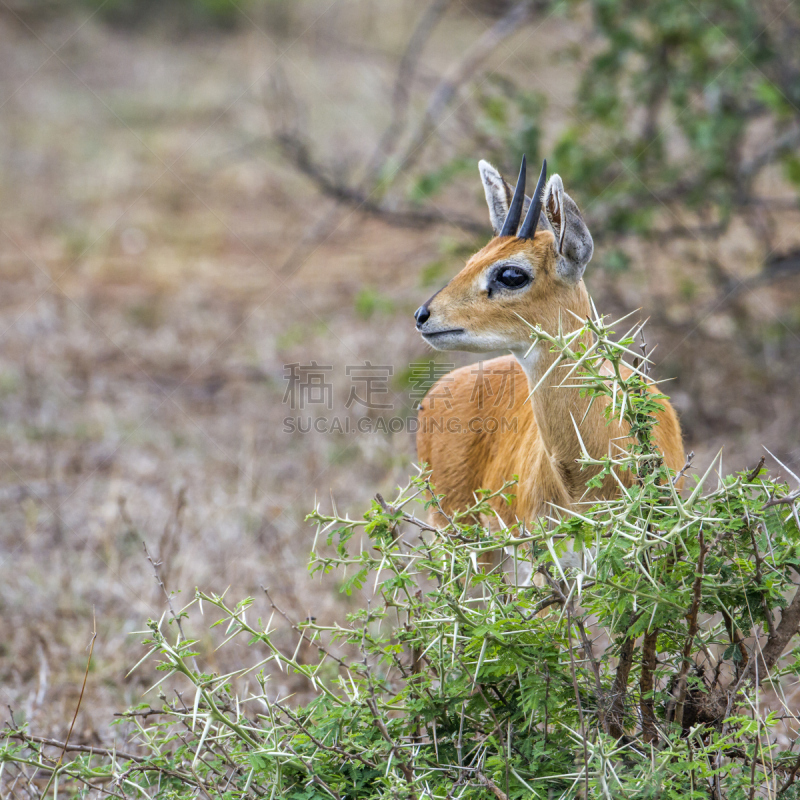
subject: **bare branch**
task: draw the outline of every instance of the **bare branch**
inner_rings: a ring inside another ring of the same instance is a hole
[[[792,601],[782,612],[780,621],[773,634],[769,636],[767,643],[761,651],[759,660],[764,663],[759,668],[759,683],[767,678],[770,671],[777,663],[792,637],[800,631],[800,591],[797,591]]]
[[[56,775],[66,753],[81,706],[83,699],[89,674],[94,647],[97,636],[96,618],[93,612],[93,627],[92,636],[89,647],[89,652],[83,680],[77,704],[62,751],[48,783],[42,793],[43,796],[47,795],[49,787]]]
[[[776,796],[779,796],[786,792],[792,785],[795,781],[797,774],[800,769],[800,756],[799,756],[785,782],[777,792]]]
[[[406,125],[412,89],[420,56],[438,23],[453,0],[433,0],[420,18],[409,40],[398,66],[393,92],[391,121],[381,137],[367,166],[361,185],[363,189],[374,185],[390,156],[394,153],[401,135]]]
[[[622,642],[617,670],[611,692],[611,702],[608,713],[608,732],[617,739],[624,735],[624,711],[627,692],[627,686],[630,673],[632,667],[635,644],[635,637],[627,636]]]
[[[439,529],[424,522],[411,515],[404,512],[402,515],[403,520],[412,524],[422,530],[437,533],[442,533]],[[376,493],[376,499],[385,513],[392,515],[396,513],[397,509],[388,504],[380,493]]]
[[[374,769],[378,769],[379,765],[363,756],[359,753],[346,751],[343,747],[327,745],[312,733],[295,714],[276,700],[272,703],[291,719],[309,738],[318,748],[330,752],[336,753],[346,760],[356,759],[368,767]]]
[[[683,718],[687,693],[687,678],[691,660],[691,649],[698,630],[698,621],[700,604],[702,597],[702,583],[704,575],[705,559],[711,545],[706,545],[701,524],[699,535],[700,548],[695,579],[693,586],[692,604],[687,615],[688,627],[684,646],[682,663],[678,678],[676,690],[676,702],[674,712],[674,719],[679,725],[683,725]]]
[[[508,800],[508,796],[489,778],[479,771],[476,771],[476,776],[480,784],[488,788],[498,800]]]
[[[269,593],[268,589],[262,585],[261,588],[272,608],[289,624],[291,628],[301,636],[301,640],[304,640],[315,647],[319,651],[331,659],[344,669],[349,671],[351,667],[341,659],[331,653],[326,647],[315,640],[307,636],[304,630],[299,627],[281,608],[276,605]]]
[[[738,172],[739,179],[746,181],[753,177],[763,168],[785,153],[795,150],[800,143],[800,127],[792,127],[772,142],[765,149],[748,161],[740,165]]]
[[[759,475],[761,470],[764,466],[766,457],[762,455],[756,467],[751,470],[746,477],[746,482],[749,483],[755,480]]]
[[[654,677],[657,664],[657,657],[656,646],[659,630],[656,628],[646,633],[642,645],[642,663],[639,686],[640,696],[640,710],[642,721],[642,733],[644,741],[650,743],[656,743],[658,736],[653,693],[655,685]]]
[[[774,620],[767,603],[767,599],[764,591],[762,587],[763,578],[762,567],[763,560],[759,552],[754,533],[750,525],[749,530],[752,545],[755,564],[755,572],[756,582],[759,588],[762,610],[766,619],[769,635],[773,636],[775,632],[774,624]]]
[[[739,670],[745,669],[749,661],[749,654],[746,646],[744,643],[744,638],[727,611],[723,609],[721,613],[730,639],[731,643],[736,645],[740,654],[740,661],[737,665],[737,675]]]
[[[384,220],[399,227],[420,228],[434,225],[449,224],[471,233],[485,234],[489,227],[457,212],[446,212],[435,208],[423,209],[392,209],[382,206],[371,193],[362,188],[348,186],[339,182],[320,164],[314,160],[306,143],[291,133],[285,132],[277,134],[276,139],[283,153],[299,171],[313,181],[321,193],[340,203],[354,207],[361,212]]]
[[[800,487],[784,497],[774,497],[765,503],[763,507],[765,509],[783,504],[792,505],[800,498]]]
[[[583,750],[583,770],[585,790],[585,797],[589,799],[589,759],[588,752],[587,735],[581,699],[576,674],[574,652],[572,641],[572,603],[566,604],[567,618],[567,622],[568,644],[570,656],[570,670],[575,698],[579,716],[580,725]]]
[[[63,742],[50,738],[37,736],[28,734],[22,731],[15,730],[10,736],[24,742],[34,743],[61,749],[64,752],[78,752],[117,758],[141,763],[147,760],[145,757],[135,755],[119,750],[87,745],[71,744],[67,741]]]
[[[691,468],[693,460],[695,455],[694,451],[690,451],[686,458],[686,460],[680,471],[675,475],[672,481],[673,485],[677,485],[682,479],[687,471]]]
[[[395,175],[395,179],[409,170],[417,163],[441,117],[454,98],[460,87],[470,80],[497,47],[518,30],[529,20],[534,9],[533,0],[524,0],[517,3],[471,46],[460,61],[453,65],[434,91],[430,99],[424,115],[405,152]]]

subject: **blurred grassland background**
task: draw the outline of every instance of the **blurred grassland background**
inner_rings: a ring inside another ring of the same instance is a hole
[[[0,703],[44,733],[64,737],[77,701],[94,614],[98,631],[92,671],[73,741],[109,741],[108,722],[154,681],[151,668],[125,675],[142,654],[136,631],[166,606],[141,545],[145,541],[169,590],[188,600],[196,586],[242,598],[266,587],[296,618],[339,619],[352,601],[330,581],[307,582],[306,562],[313,530],[302,519],[318,500],[359,514],[376,491],[388,492],[412,472],[414,445],[411,434],[285,434],[285,364],[332,365],[335,413],[355,419],[368,411],[346,408],[348,364],[392,365],[391,410],[369,415],[413,415],[411,363],[470,363],[469,355],[430,353],[413,329],[412,311],[455,273],[490,234],[476,162],[484,156],[513,176],[523,150],[534,163],[544,155],[584,211],[598,247],[585,279],[600,311],[614,316],[641,308],[658,368],[701,467],[723,445],[726,471],[756,464],[765,444],[790,467],[800,464],[800,155],[800,4],[793,2],[551,2],[307,0],[76,1],[0,0]],[[299,691],[291,677],[277,675],[275,692]],[[199,645],[214,666],[211,638]]]

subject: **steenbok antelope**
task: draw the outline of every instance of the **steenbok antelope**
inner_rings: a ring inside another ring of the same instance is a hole
[[[575,317],[586,320],[592,309],[582,277],[593,252],[593,240],[574,201],[564,191],[561,178],[554,174],[545,185],[546,161],[532,203],[525,195],[525,157],[514,192],[497,170],[484,160],[478,163],[495,237],[468,261],[460,273],[415,312],[416,325],[424,340],[436,349],[487,352],[505,349],[513,354],[455,370],[433,386],[421,405],[417,444],[419,460],[428,464],[436,492],[444,494],[443,509],[447,514],[472,506],[476,489],[497,490],[515,474],[519,479],[513,504],[498,504],[496,510],[506,524],[544,515],[550,502],[569,509],[578,502],[613,497],[619,487],[610,475],[600,487],[587,492],[586,483],[597,471],[580,468],[581,444],[574,425],[591,457],[601,458],[623,446],[627,430],[617,422],[608,423],[599,397],[591,406],[578,389],[561,386],[557,368],[541,381],[556,357],[544,342],[531,348],[530,324],[557,335],[560,322],[567,329],[576,328]],[[654,435],[668,466],[677,471],[685,461],[677,414],[665,400]],[[630,483],[634,478],[628,471],[619,477]]]

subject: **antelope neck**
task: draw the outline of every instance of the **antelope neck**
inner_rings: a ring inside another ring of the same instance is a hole
[[[556,367],[542,382],[530,397],[540,440],[552,464],[563,477],[577,488],[584,481],[579,478],[580,467],[576,462],[582,451],[573,420],[580,430],[582,439],[592,455],[604,455],[593,452],[598,445],[591,433],[599,423],[601,431],[606,428],[600,404],[595,403],[587,414],[588,398],[581,398],[579,389],[559,385],[569,370]],[[539,342],[530,350],[511,351],[526,374],[530,392],[534,389],[557,358],[557,354],[551,352],[546,343]]]

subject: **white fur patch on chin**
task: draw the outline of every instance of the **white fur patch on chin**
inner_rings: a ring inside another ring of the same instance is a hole
[[[496,337],[476,335],[463,331],[459,333],[445,334],[439,336],[423,337],[427,343],[437,350],[444,351],[459,351],[479,353],[486,353],[507,349],[507,342]]]

